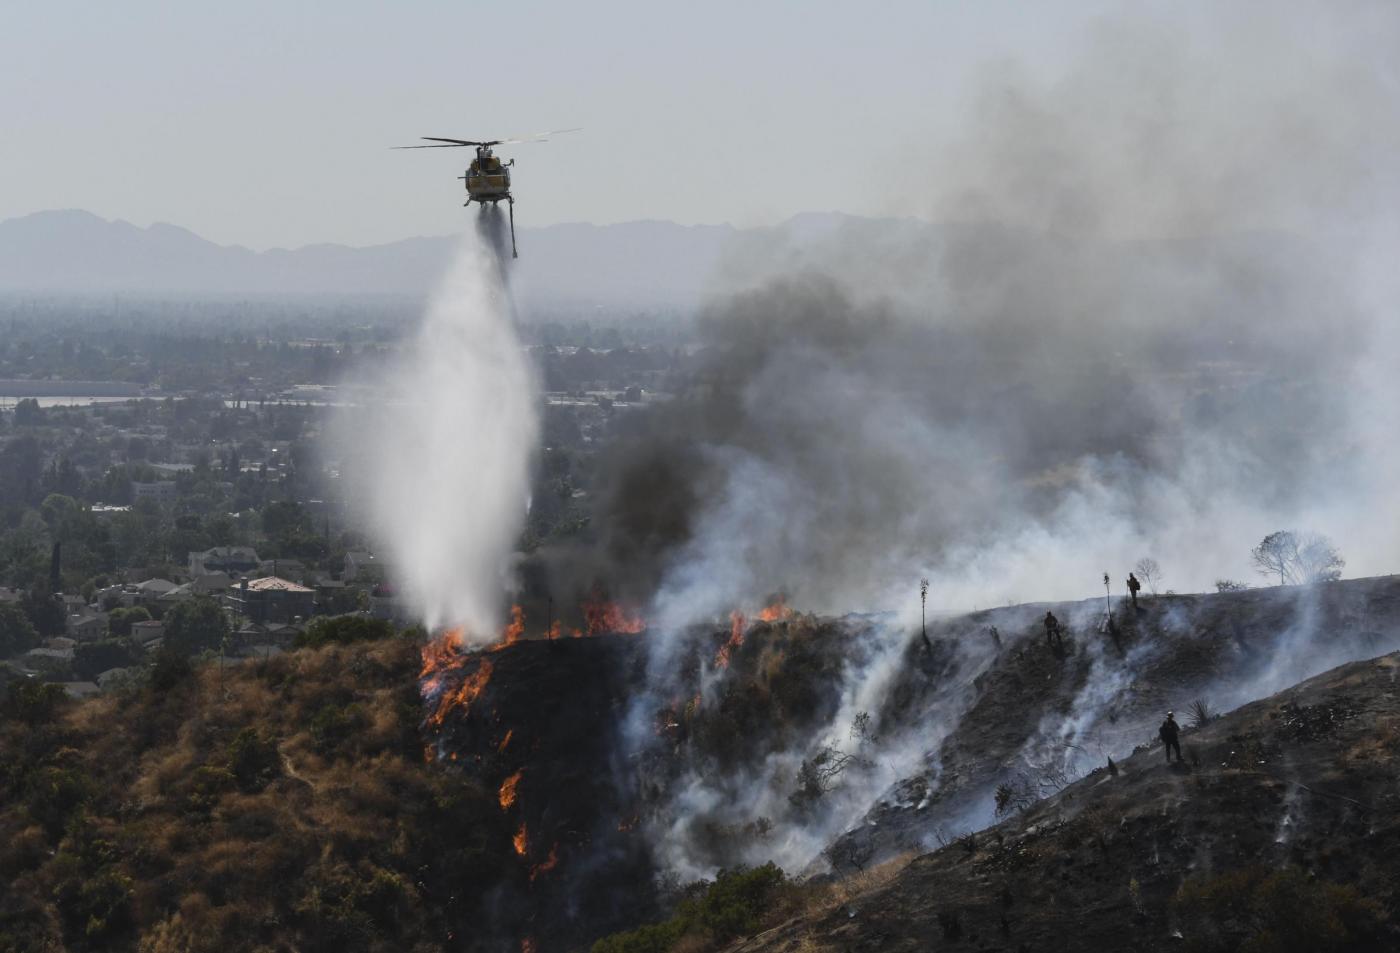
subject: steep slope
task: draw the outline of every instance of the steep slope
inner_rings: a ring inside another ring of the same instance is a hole
[[[777,861],[793,876],[844,876],[906,853],[923,852],[997,821],[997,789],[1005,786],[1007,805],[1030,804],[1150,742],[1168,707],[1189,724],[1188,707],[1198,697],[1219,711],[1262,696],[1342,661],[1368,657],[1400,643],[1400,578],[1386,577],[1307,587],[1144,599],[1140,610],[1115,606],[1118,641],[1102,630],[1103,601],[1011,607],[942,620],[929,628],[929,640],[875,617],[822,618],[781,610],[768,621],[696,630],[669,644],[657,633],[507,644],[456,657],[425,686],[437,754],[450,771],[461,771],[492,791],[512,785],[514,800],[501,811],[522,837],[521,855],[530,869],[548,863],[519,894],[503,894],[498,909],[529,930],[538,950],[573,949],[604,932],[660,918],[670,902],[653,879],[712,877],[719,869]],[[1047,648],[1040,620],[1050,608],[1065,625],[1064,647]]]
[[[950,830],[976,829],[993,821],[995,787],[1005,784],[1040,797],[1155,738],[1156,727],[1170,708],[1186,724],[1189,707],[1199,699],[1216,712],[1258,698],[1344,661],[1370,656],[1400,644],[1400,577],[1380,577],[1312,587],[1284,587],[1200,596],[1147,597],[1136,612],[1124,603],[1116,607],[1117,642],[1103,629],[1103,602],[1009,607],[948,621],[939,626],[936,645],[947,660],[925,674],[910,664],[895,684],[879,720],[886,723],[925,723],[938,744],[928,749],[919,770],[898,780],[874,803],[861,824],[839,839],[827,857],[845,869],[909,849],[928,849]],[[1057,652],[1046,645],[1042,617],[1052,610],[1065,626],[1065,646]],[[948,680],[966,686],[953,707],[930,699],[949,695]],[[998,651],[990,632],[994,625],[1004,646]],[[911,648],[912,664],[925,653]]]
[[[1394,782],[1400,763],[1400,654],[1345,665],[1226,715],[1183,737],[1186,764],[1165,765],[1161,749],[1143,750],[1074,784],[993,827],[918,858],[887,882],[809,911],[731,948],[736,953],[848,950],[1229,950],[1249,941],[1253,950],[1392,950],[1400,940],[1400,872],[1393,860],[1400,843],[1400,798]]]

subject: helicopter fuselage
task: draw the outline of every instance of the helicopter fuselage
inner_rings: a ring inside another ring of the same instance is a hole
[[[514,203],[510,190],[510,179],[509,164],[492,155],[484,155],[473,161],[462,177],[465,181],[469,204],[473,201],[484,203],[494,203],[504,200]]]

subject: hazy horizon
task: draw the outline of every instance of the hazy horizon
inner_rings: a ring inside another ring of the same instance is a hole
[[[844,17],[835,6],[709,4],[686,13],[626,2],[565,9],[535,4],[493,9],[490,38],[476,38],[481,13],[424,4],[384,8],[355,3],[318,15],[261,2],[220,9],[169,8],[146,2],[105,9],[58,3],[17,7],[1,45],[12,79],[0,92],[10,145],[0,156],[0,221],[45,209],[77,208],[140,226],[169,221],[215,242],[259,250],[326,242],[362,245],[463,230],[459,176],[471,150],[393,152],[423,136],[493,137],[578,126],[582,131],[514,148],[519,225],[663,219],[685,224],[772,225],[804,210],[938,218],[920,181],[931,158],[942,152],[971,91],[1002,74],[1055,74],[1116,7],[1093,0],[1028,11],[1014,4],[896,3],[866,17]],[[1133,13],[1183,23],[1217,15],[1208,6],[1155,3]],[[1309,31],[1318,26],[1294,11],[1278,18],[1280,30]],[[1196,52],[1207,59],[1220,54],[1207,43]]]

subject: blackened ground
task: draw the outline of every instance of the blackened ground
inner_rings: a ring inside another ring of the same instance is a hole
[[[933,654],[911,640],[908,663],[879,721],[894,725],[925,709],[928,697],[947,692],[950,681],[971,679],[972,701],[941,745],[927,753],[924,769],[899,781],[873,804],[863,823],[838,839],[829,855],[839,869],[852,869],[910,849],[930,849],[946,838],[991,823],[996,786],[1029,782],[1046,796],[1094,767],[1156,741],[1156,728],[1170,708],[1189,734],[1190,706],[1199,698],[1220,712],[1343,660],[1367,657],[1400,644],[1400,577],[1390,576],[1305,587],[1282,587],[1205,595],[1145,597],[1136,613],[1124,602],[1115,606],[1120,645],[1101,630],[1104,601],[1010,607],[947,620],[931,630]],[[1042,619],[1049,609],[1064,623],[1064,650],[1047,646]],[[975,667],[948,646],[955,642],[973,643],[993,653]],[[1058,732],[1078,719],[1086,725],[1080,734],[1061,741]],[[998,652],[989,630],[996,625],[1003,647]]]
[[[1183,741],[1187,763],[1167,766],[1160,750],[1145,750],[1117,764],[1117,773],[1101,770],[988,830],[917,858],[890,881],[792,919],[730,948],[732,953],[824,953],[830,951],[999,950],[1003,951],[1208,950],[1254,949],[1367,951],[1400,948],[1400,868],[1393,862],[1400,845],[1400,796],[1394,784],[1400,756],[1400,654],[1348,664],[1215,720]]]
[[[484,657],[493,665],[489,683],[465,712],[449,717],[435,740],[446,768],[462,770],[494,791],[519,772],[514,802],[503,810],[513,831],[524,830],[515,876],[500,885],[491,932],[501,935],[499,949],[518,951],[524,938],[532,938],[540,952],[569,948],[582,937],[598,935],[652,913],[652,863],[643,839],[622,829],[637,811],[618,739],[626,697],[641,678],[642,646],[637,636],[610,635],[592,638],[524,641],[468,660],[458,674],[470,674]]]

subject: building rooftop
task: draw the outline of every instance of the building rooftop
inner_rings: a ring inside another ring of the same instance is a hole
[[[281,591],[303,593],[311,593],[315,591],[277,576],[268,576],[249,581],[247,585],[248,589],[254,591]]]

